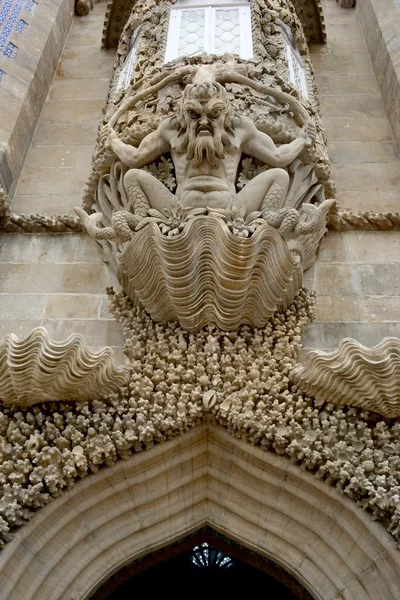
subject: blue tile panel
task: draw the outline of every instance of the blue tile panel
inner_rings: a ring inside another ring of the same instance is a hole
[[[14,58],[17,49],[15,45],[9,42],[9,38],[14,31],[23,34],[28,24],[21,18],[21,13],[26,10],[32,12],[37,4],[34,0],[0,0],[0,56],[3,55],[9,58]]]

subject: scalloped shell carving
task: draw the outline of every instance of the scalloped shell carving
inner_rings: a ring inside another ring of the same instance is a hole
[[[315,351],[308,352],[304,366],[296,367],[290,374],[291,380],[298,385],[301,390],[314,397],[320,403],[329,402],[339,406],[350,405],[374,411],[388,418],[400,417],[400,338],[386,337],[375,347],[366,347],[351,338],[341,340],[339,348],[331,352]]]
[[[261,225],[250,238],[241,238],[233,235],[222,221],[213,215],[194,217],[179,236],[169,237],[162,234],[156,224],[150,223],[135,234],[119,258],[119,274],[123,287],[133,301],[138,298],[155,321],[161,323],[177,320],[184,329],[194,332],[207,325],[213,324],[224,330],[236,330],[242,323],[261,328],[277,309],[284,310],[292,301],[302,284],[302,267],[293,258],[286,244],[276,230],[267,225]]]
[[[14,334],[7,335],[0,340],[0,400],[6,405],[29,406],[37,402],[54,401],[83,401],[95,398],[116,390],[127,382],[128,374],[126,370],[116,368],[113,349],[107,347],[96,351],[89,349],[83,336],[74,334],[62,341],[53,341],[45,328],[37,327],[27,337],[21,340]]]

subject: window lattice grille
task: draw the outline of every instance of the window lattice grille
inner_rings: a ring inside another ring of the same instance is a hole
[[[239,11],[236,9],[219,9],[215,11],[215,51],[217,54],[232,53],[240,54],[240,34]]]
[[[191,561],[194,566],[198,568],[212,568],[225,569],[230,568],[234,564],[231,558],[206,542],[192,548]]]
[[[183,10],[181,16],[181,21],[178,52],[180,56],[191,56],[200,53],[205,50],[204,46],[205,26],[205,9],[200,9],[198,10]]]
[[[217,54],[234,53],[245,59],[253,57],[252,49],[250,5],[244,0],[230,0],[228,6],[220,6],[218,0],[214,0],[214,4],[206,5],[200,0],[179,0],[171,9],[165,58],[165,63],[182,56],[196,56],[204,53]]]

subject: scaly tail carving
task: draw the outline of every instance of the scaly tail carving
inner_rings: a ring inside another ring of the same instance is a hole
[[[113,214],[112,219],[112,226],[103,228],[98,227],[97,224],[102,218],[102,213],[96,213],[89,215],[82,209],[78,207],[73,208],[80,218],[88,233],[92,238],[100,240],[108,240],[112,241],[125,242],[130,240],[132,235],[132,229],[133,231],[140,220],[139,217],[126,211],[118,211]]]
[[[141,219],[147,217],[150,206],[148,199],[138,182],[132,179],[126,186],[127,193],[129,198],[132,203],[132,207],[135,214]]]

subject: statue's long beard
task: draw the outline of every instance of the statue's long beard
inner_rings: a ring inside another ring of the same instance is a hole
[[[227,134],[224,132],[220,135],[216,133],[212,136],[205,136],[193,137],[189,132],[185,132],[185,134],[181,144],[181,151],[185,151],[187,148],[187,160],[190,160],[195,167],[199,166],[204,162],[209,163],[213,168],[217,168],[220,163],[220,159],[224,158],[225,152],[224,153],[225,147],[231,147],[231,142]]]

